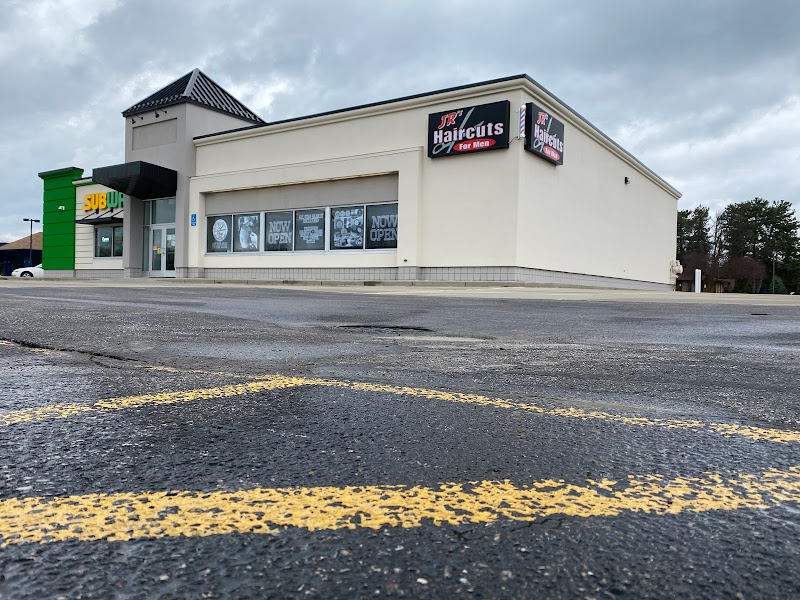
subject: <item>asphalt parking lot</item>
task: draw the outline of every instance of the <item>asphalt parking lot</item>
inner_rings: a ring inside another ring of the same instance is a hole
[[[147,282],[61,282],[0,280],[0,356],[4,365],[0,427],[0,598],[451,597],[785,598],[800,595],[800,457],[800,298],[514,288],[311,288]]]

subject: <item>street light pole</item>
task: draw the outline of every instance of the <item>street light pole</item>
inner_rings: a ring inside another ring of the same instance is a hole
[[[29,250],[29,267],[33,267],[32,260],[32,235],[33,223],[40,223],[41,221],[37,219],[24,218],[23,221],[26,222],[30,222]]]

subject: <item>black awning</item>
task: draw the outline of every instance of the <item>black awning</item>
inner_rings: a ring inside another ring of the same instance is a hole
[[[128,163],[93,169],[92,181],[133,197],[145,200],[175,196],[177,188],[177,171],[142,161],[137,161]]]

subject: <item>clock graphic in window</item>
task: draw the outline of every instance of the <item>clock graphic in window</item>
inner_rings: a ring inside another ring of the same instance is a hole
[[[228,234],[228,226],[225,220],[219,219],[214,222],[212,229],[213,236],[216,241],[221,242],[227,238]]]

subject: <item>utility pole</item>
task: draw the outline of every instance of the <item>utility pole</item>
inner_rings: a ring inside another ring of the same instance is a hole
[[[775,252],[773,252],[772,271],[772,293],[774,296],[775,292],[775,263],[776,261]]]
[[[29,250],[29,267],[33,267],[32,260],[32,243],[33,223],[40,223],[40,220],[34,219],[24,218],[23,221],[26,222],[30,222]]]

